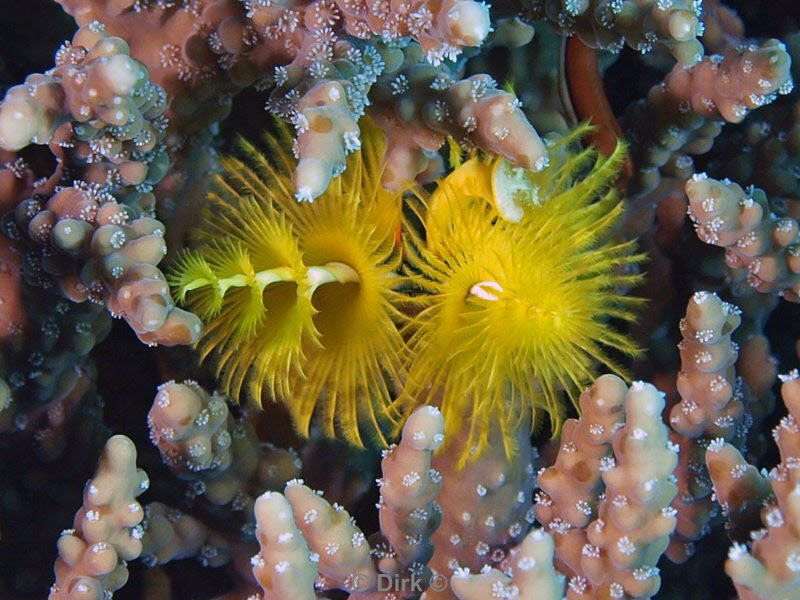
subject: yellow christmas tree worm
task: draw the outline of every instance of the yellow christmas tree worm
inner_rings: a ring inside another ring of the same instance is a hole
[[[564,412],[560,396],[564,391],[573,399],[594,376],[596,364],[620,374],[624,369],[610,356],[610,349],[629,357],[638,353],[632,342],[608,324],[610,319],[632,320],[640,300],[625,296],[623,291],[640,280],[629,269],[643,258],[633,253],[634,242],[614,242],[609,236],[623,209],[617,192],[612,186],[627,153],[621,144],[608,159],[589,149],[574,153],[569,146],[587,131],[584,126],[551,148],[549,165],[537,172],[512,167],[501,158],[475,156],[457,167],[439,186],[430,198],[421,198],[413,205],[425,227],[425,239],[408,226],[406,252],[412,279],[422,292],[415,300],[420,310],[404,330],[413,358],[407,382],[397,404],[405,413],[422,403],[433,401],[441,406],[449,432],[469,427],[469,436],[462,462],[485,447],[491,425],[499,422],[508,454],[513,453],[513,431],[539,407],[548,412],[555,432],[559,429]]]
[[[265,393],[286,403],[300,433],[306,434],[315,408],[328,435],[339,435],[360,446],[362,424],[384,443],[381,422],[396,417],[389,409],[396,385],[404,380],[405,346],[397,325],[404,318],[397,307],[406,300],[397,289],[403,279],[398,275],[401,259],[396,237],[401,224],[401,193],[385,191],[380,185],[384,142],[381,133],[367,122],[362,123],[362,147],[349,157],[346,171],[335,179],[323,195],[310,204],[295,201],[291,179],[295,161],[288,152],[292,139],[282,127],[276,136],[266,138],[267,150],[264,154],[247,142],[240,142],[243,158],[224,158],[222,175],[217,176],[197,248],[184,253],[174,268],[171,280],[177,299],[199,313],[207,322],[207,331],[200,344],[202,357],[215,359],[218,379],[225,392],[238,398],[244,386],[257,402]]]

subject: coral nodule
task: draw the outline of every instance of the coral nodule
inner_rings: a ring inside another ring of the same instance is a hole
[[[240,143],[244,159],[225,158],[209,199],[209,211],[197,235],[200,245],[182,254],[171,274],[171,283],[179,301],[195,310],[208,325],[201,343],[201,358],[215,357],[220,385],[233,397],[239,397],[244,385],[255,402],[260,402],[264,393],[285,403],[299,432],[306,435],[316,406],[326,434],[340,436],[357,445],[363,445],[360,432],[364,427],[383,444],[382,423],[395,420],[389,410],[393,395],[387,381],[401,382],[406,349],[397,324],[404,318],[398,307],[404,298],[396,289],[401,282],[399,240],[402,192],[389,192],[380,185],[384,144],[382,133],[368,123],[363,123],[361,139],[355,130],[347,167],[315,202],[297,203],[290,178],[295,162],[290,155],[291,139],[285,127],[278,126],[278,134],[266,137],[269,159],[245,140]]]
[[[426,230],[426,240],[410,231],[406,252],[414,281],[427,293],[414,298],[421,305],[418,313],[405,328],[414,360],[398,406],[406,412],[426,401],[440,404],[449,433],[470,428],[461,462],[479,454],[488,443],[491,426],[499,422],[507,454],[514,454],[513,431],[539,407],[548,413],[554,433],[558,431],[564,412],[560,397],[563,390],[574,399],[592,377],[597,363],[620,374],[623,370],[610,355],[609,348],[629,357],[638,353],[633,343],[610,325],[609,319],[631,321],[641,300],[624,294],[640,277],[630,270],[643,257],[634,253],[633,243],[614,241],[612,231],[623,210],[617,190],[613,186],[627,153],[621,143],[608,159],[592,148],[575,152],[569,148],[590,129],[584,125],[553,144],[537,172],[516,167],[499,157],[472,156],[443,180],[431,197],[414,203]]]

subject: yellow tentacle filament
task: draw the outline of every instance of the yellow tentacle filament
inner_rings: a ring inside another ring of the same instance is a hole
[[[209,201],[211,213],[197,234],[198,246],[176,260],[170,279],[177,300],[196,312],[208,324],[200,346],[200,358],[214,360],[219,386],[235,399],[246,394],[256,402],[275,399],[286,404],[299,433],[307,435],[313,414],[327,435],[341,437],[356,445],[363,445],[362,431],[386,445],[385,433],[402,415],[390,405],[406,376],[407,352],[400,330],[405,317],[398,306],[405,303],[397,234],[401,224],[401,193],[384,190],[380,185],[384,142],[381,133],[368,122],[363,122],[361,150],[350,155],[347,168],[314,203],[296,203],[291,178],[295,161],[287,151],[292,145],[286,130],[266,139],[267,151],[263,154],[250,143],[241,142],[242,158],[223,158],[223,173],[217,177]]]

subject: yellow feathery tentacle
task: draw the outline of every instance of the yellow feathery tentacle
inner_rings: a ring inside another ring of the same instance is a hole
[[[390,408],[394,391],[404,379],[408,353],[398,327],[404,318],[400,308],[410,300],[402,291],[406,279],[399,275],[401,256],[397,238],[401,223],[401,193],[384,190],[380,184],[385,142],[379,130],[368,121],[363,121],[361,150],[349,156],[347,170],[332,181],[327,191],[313,203],[296,203],[290,178],[296,163],[288,152],[292,142],[285,125],[276,125],[276,133],[266,137],[266,154],[247,141],[239,142],[241,156],[222,158],[223,171],[215,180],[203,227],[194,234],[200,245],[177,260],[171,279],[177,301],[200,311],[208,322],[200,355],[215,360],[219,384],[236,398],[244,388],[256,402],[265,395],[285,402],[300,433],[307,434],[314,414],[328,435],[339,435],[359,446],[363,430],[385,444],[383,426],[399,419],[399,412]]]
[[[434,400],[440,404],[449,432],[468,427],[468,442],[460,464],[481,454],[494,423],[499,425],[507,452],[513,452],[513,428],[538,408],[549,414],[554,433],[558,431],[565,412],[561,397],[565,392],[574,402],[583,386],[594,378],[596,365],[624,375],[624,370],[610,354],[635,356],[639,351],[630,340],[613,329],[608,319],[633,320],[640,300],[626,297],[619,289],[639,283],[640,277],[628,271],[642,260],[633,243],[611,241],[610,234],[623,213],[619,197],[611,187],[624,160],[625,148],[621,144],[610,158],[601,157],[593,150],[569,151],[570,144],[588,130],[585,126],[551,147],[549,164],[542,172],[509,169],[500,157],[485,161],[474,156],[443,180],[431,198],[418,198],[410,204],[425,226],[425,239],[406,221],[406,258],[411,280],[425,295],[417,301],[421,309],[403,330],[412,356],[407,383],[395,405],[406,414],[421,403]]]
[[[216,315],[222,307],[222,297],[218,292],[216,276],[204,257],[198,253],[186,250],[180,253],[174,264],[172,273],[168,278],[168,283],[175,289],[178,301],[182,303],[188,303],[187,294],[192,293],[193,298],[191,302],[193,309],[201,319],[207,320]]]

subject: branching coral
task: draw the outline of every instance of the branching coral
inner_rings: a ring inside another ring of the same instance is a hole
[[[692,67],[676,64],[661,83],[651,88],[646,98],[631,105],[625,114],[624,125],[633,148],[638,170],[634,192],[650,191],[658,184],[661,170],[666,173],[682,173],[693,168],[692,157],[708,152],[720,132],[724,122],[740,123],[750,111],[773,101],[779,93],[784,95],[793,89],[790,71],[791,60],[783,44],[773,39],[758,45],[742,45],[718,55],[708,56]]]
[[[442,476],[442,488],[437,500],[441,507],[441,524],[432,535],[434,550],[429,566],[436,576],[450,578],[468,571],[477,573],[485,567],[500,569],[512,558],[508,550],[521,543],[534,522],[533,491],[536,484],[535,472],[539,462],[537,449],[531,448],[528,423],[523,421],[514,433],[518,452],[512,457],[507,457],[500,439],[499,427],[495,426],[490,435],[491,444],[480,459],[469,463],[463,469],[459,468],[463,444],[469,432],[460,432],[457,439],[449,443],[447,449],[433,457],[432,465]],[[449,594],[427,590],[425,600],[449,598]]]
[[[668,441],[668,430],[659,418],[664,406],[663,396],[651,385],[635,381],[629,390],[618,378],[606,375],[598,379],[582,398],[582,404],[587,410],[578,421],[570,421],[569,436],[559,450],[555,465],[545,470],[541,476],[543,493],[537,496],[537,517],[544,521],[556,539],[556,565],[570,576],[567,597],[571,599],[588,598],[649,598],[657,592],[660,584],[656,562],[666,548],[676,524],[676,513],[669,505],[677,491],[672,473],[677,463],[676,448]]]
[[[177,476],[190,482],[186,493],[189,498],[202,497],[213,506],[222,506],[244,515],[244,523],[252,523],[252,513],[255,496],[265,489],[281,489],[285,483],[299,475],[300,461],[296,454],[267,444],[259,444],[253,425],[245,419],[233,419],[228,410],[227,399],[217,394],[210,395],[195,382],[188,381],[183,383],[168,382],[160,386],[148,416],[151,441],[157,446],[163,460]]]
[[[666,47],[681,64],[693,65],[703,57],[703,48],[697,38],[703,31],[699,20],[702,3],[690,0],[527,0],[524,2],[537,18],[546,17],[560,28],[570,33],[577,33],[586,44],[618,53],[625,44],[644,54],[650,52],[657,46]]]
[[[0,106],[0,147],[17,151],[32,143],[48,145],[56,160],[55,170],[35,183],[33,194],[15,206],[15,222],[6,222],[5,230],[24,251],[29,265],[29,281],[45,289],[57,284],[63,295],[75,302],[90,300],[107,305],[112,314],[125,318],[145,343],[174,345],[194,343],[201,331],[197,317],[174,307],[163,275],[156,266],[166,254],[163,223],[154,219],[153,186],[165,175],[169,162],[163,142],[167,121],[163,115],[168,101],[163,89],[148,81],[146,68],[130,57],[126,41],[107,35],[100,25],[82,30],[56,54],[56,66],[45,75],[30,75],[25,84],[11,88]]]
[[[288,482],[284,494],[266,493],[256,501],[257,532],[261,552],[252,559],[254,575],[265,592],[264,598],[313,597],[314,581],[318,589],[343,589],[365,598],[381,598],[378,572],[392,579],[422,582],[414,587],[407,586],[411,595],[402,594],[403,599],[412,597],[429,584],[430,572],[425,566],[432,554],[431,535],[440,523],[440,509],[435,499],[441,488],[441,474],[431,467],[431,455],[443,443],[443,419],[435,407],[421,407],[407,421],[400,444],[386,453],[382,466],[380,513],[381,535],[376,537],[371,548],[364,535],[340,505],[331,505],[298,480]],[[278,518],[269,518],[270,513],[276,514]]]
[[[612,375],[605,375],[598,378],[580,397],[581,419],[568,419],[562,428],[561,447],[569,450],[559,452],[553,464],[541,472],[538,481],[539,491],[536,496],[536,518],[554,537],[560,549],[580,544],[581,531],[597,516],[597,500],[603,488],[601,467],[609,461],[613,454],[611,444],[613,436],[624,424],[624,404],[627,387],[621,379]],[[557,562],[562,570],[576,569],[575,564],[570,568],[568,552],[559,551]]]
[[[752,187],[745,192],[738,184],[728,181],[716,181],[700,173],[685,185],[690,204],[690,216],[695,220],[698,237],[707,243],[726,248],[725,259],[735,281],[748,284],[758,292],[776,292],[791,301],[800,301],[800,241],[797,220],[787,216],[779,217],[772,212],[763,191]]]
[[[672,505],[677,512],[678,524],[668,552],[670,559],[677,562],[685,560],[693,551],[695,542],[706,533],[716,510],[711,498],[711,487],[708,473],[704,467],[704,457],[709,439],[722,437],[741,448],[745,447],[750,416],[747,412],[750,396],[741,379],[736,378],[734,366],[737,357],[738,347],[731,337],[741,321],[741,312],[737,307],[721,301],[716,295],[701,291],[694,294],[687,307],[685,318],[680,321],[681,341],[678,346],[681,358],[681,369],[675,382],[681,399],[670,410],[669,422],[672,429],[671,439],[681,449],[678,469],[676,475],[679,492]]]
[[[768,598],[788,598],[796,596],[800,587],[800,536],[798,532],[800,492],[798,487],[796,463],[800,439],[798,435],[797,418],[800,407],[800,379],[796,370],[783,378],[782,396],[789,413],[772,433],[780,451],[781,463],[772,470],[768,481],[757,475],[740,455],[735,456],[729,473],[721,469],[711,470],[713,464],[721,459],[716,454],[737,452],[722,440],[716,440],[709,448],[707,458],[716,489],[727,495],[733,483],[738,484],[742,494],[758,497],[766,496],[764,488],[769,484],[773,495],[761,510],[764,528],[751,531],[752,544],[736,543],[731,547],[725,569],[735,583],[740,598],[746,600]],[[730,518],[743,520],[743,513],[729,513]]]
[[[132,441],[121,434],[111,438],[107,443],[94,478],[87,483],[84,495],[84,504],[75,517],[74,528],[63,532],[58,542],[59,558],[56,564],[56,581],[50,592],[50,600],[80,600],[108,596],[126,583],[128,576],[125,561],[139,557],[142,548],[140,523],[144,516],[142,506],[134,499],[150,486],[145,472],[136,468],[136,449]]]
[[[531,531],[522,543],[511,552],[510,567],[505,571],[493,569],[477,574],[471,574],[467,571],[459,571],[451,580],[453,591],[460,600],[478,600],[488,597],[534,597],[543,600],[558,600],[564,597],[565,577],[553,569],[553,543],[551,537],[538,528]]]
[[[55,291],[47,292],[28,283],[30,277],[35,278],[38,265],[16,250],[13,241],[0,235],[0,305],[5,334],[0,371],[4,399],[0,403],[0,431],[32,434],[37,440],[37,452],[54,460],[64,450],[70,422],[79,411],[81,402],[90,392],[94,370],[88,354],[110,331],[110,318],[103,308],[92,303],[72,304]]]
[[[370,89],[381,77],[385,87],[394,84],[401,94],[406,69],[424,65],[444,74],[447,85],[431,95],[440,95],[458,79],[459,58],[464,50],[480,46],[492,29],[487,4],[470,0],[448,0],[432,3],[411,0],[397,3],[342,0],[301,0],[279,3],[250,0],[240,3],[225,0],[150,2],[127,0],[123,2],[64,0],[60,3],[84,26],[101,21],[111,33],[130,40],[133,55],[146,64],[156,82],[177,100],[168,114],[186,134],[227,114],[229,103],[223,98],[251,85],[270,90],[269,111],[297,125],[299,161],[292,181],[300,198],[317,198],[345,164],[344,153],[352,148],[352,139],[343,136],[360,118],[371,101]],[[404,140],[403,145],[416,159],[442,145],[441,130],[465,134],[478,144],[501,147],[504,154],[526,157],[536,153],[540,140],[518,111],[513,138],[470,134],[474,129],[454,119],[426,118],[413,140]],[[408,107],[382,101],[387,132],[396,131],[396,120],[411,122]],[[320,146],[308,142],[310,122],[324,123],[327,141]],[[318,86],[336,85],[343,94],[319,104]],[[479,107],[472,119],[493,127],[496,115]],[[406,164],[399,171],[413,177],[425,169]],[[456,103],[470,104],[469,100],[456,98]]]

